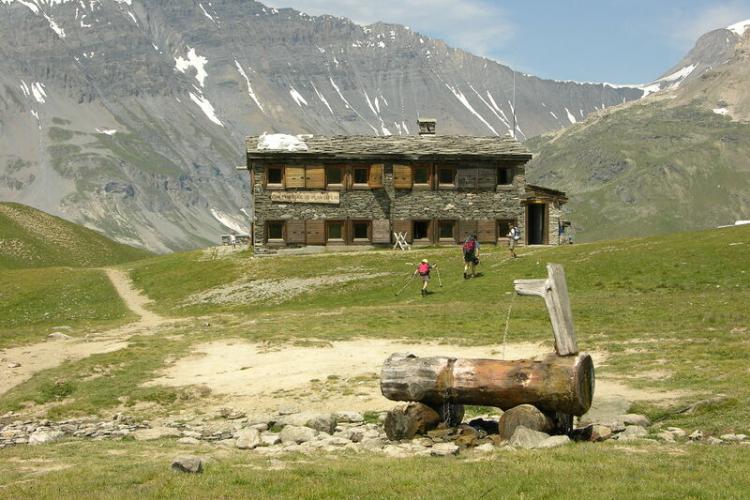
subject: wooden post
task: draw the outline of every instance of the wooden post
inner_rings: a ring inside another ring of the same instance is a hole
[[[541,360],[521,360],[507,361],[488,359],[460,359],[444,357],[420,358],[411,354],[395,353],[386,360],[381,373],[381,392],[386,398],[397,401],[419,401],[434,408],[443,403],[483,405],[498,407],[507,410],[521,404],[531,404],[546,413],[561,413],[580,416],[587,412],[591,405],[594,387],[594,371],[592,359],[588,354],[564,357],[552,354]]]
[[[544,298],[549,314],[552,325],[555,342],[555,350],[559,356],[569,356],[578,354],[578,350],[564,270],[560,264],[547,264],[548,279],[522,279],[514,281],[515,290],[519,295],[536,296]]]

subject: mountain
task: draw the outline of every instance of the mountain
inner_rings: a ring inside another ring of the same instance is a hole
[[[569,193],[572,218],[579,229],[579,239],[586,240],[708,228],[750,218],[750,93],[747,83],[750,79],[750,20],[724,29],[716,30],[701,37],[686,58],[666,75],[682,74],[667,86],[636,102],[624,104],[592,115],[586,120],[560,132],[547,134],[526,143],[536,154],[527,171],[529,181],[555,186]]]
[[[438,118],[438,133],[505,135],[512,125],[511,96],[515,76],[518,136],[522,139],[577,122],[598,109],[642,97],[643,89],[545,80],[516,72],[494,61],[472,55],[398,25],[378,24],[363,26],[332,16],[312,17],[291,9],[273,9],[249,0],[91,0],[0,0],[0,199],[25,203],[99,230],[121,241],[160,252],[215,243],[220,235],[250,222],[241,210],[250,204],[246,175],[234,168],[244,163],[243,137],[268,132],[331,134],[414,134],[417,115]]]
[[[115,242],[94,231],[30,207],[14,203],[0,203],[0,269],[9,269],[56,266],[77,267],[90,267],[112,265],[144,258],[150,256],[148,252]]]

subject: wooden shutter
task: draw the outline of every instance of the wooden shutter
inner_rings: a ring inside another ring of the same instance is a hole
[[[495,168],[479,168],[477,178],[477,189],[482,190],[490,190],[494,191],[496,188],[497,178],[497,173]]]
[[[472,190],[476,189],[477,181],[477,168],[463,168],[459,167],[456,172],[456,176],[455,183],[456,188],[462,190]]]
[[[305,188],[305,167],[293,166],[286,166],[285,171],[286,188]]]
[[[372,243],[391,243],[391,228],[390,221],[386,219],[387,220],[372,220]]]
[[[306,240],[305,227],[305,220],[288,220],[286,223],[286,239],[287,243],[294,244],[304,244]]]
[[[370,188],[383,188],[383,180],[384,164],[374,164],[370,166],[368,183]]]
[[[404,232],[408,234],[406,234],[406,241],[410,243],[413,241],[412,226],[412,222],[409,220],[394,220],[392,230],[396,233],[400,233]]]
[[[399,189],[412,189],[412,170],[411,166],[407,165],[401,165],[393,164],[393,180],[394,188]]]
[[[305,187],[312,189],[325,189],[325,168],[322,166],[308,166],[305,170]]]
[[[497,235],[496,231],[497,225],[495,219],[484,219],[477,221],[477,238],[480,243],[497,243]]]
[[[324,245],[326,241],[325,226],[325,220],[307,220],[305,224],[306,228],[306,243],[309,245]]]
[[[459,223],[459,239],[462,243],[469,235],[477,233],[477,221],[461,220]]]

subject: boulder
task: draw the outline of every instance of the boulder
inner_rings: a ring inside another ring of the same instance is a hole
[[[30,435],[28,439],[28,445],[40,445],[47,444],[53,442],[58,441],[64,437],[64,433],[60,431],[50,430],[37,430]]]
[[[8,368],[13,369],[18,368],[22,366],[20,363],[16,362],[11,362],[7,364],[7,366]]]
[[[744,434],[725,434],[720,436],[720,439],[724,441],[735,442],[739,442],[743,441],[747,439],[747,436]]]
[[[445,456],[456,455],[459,453],[459,446],[453,443],[437,443],[432,446],[429,450],[430,456],[437,456],[441,457]]]
[[[348,423],[358,423],[364,421],[363,415],[357,412],[349,411],[342,411],[335,414],[337,422]]]
[[[611,428],[603,425],[596,424],[592,426],[592,429],[590,441],[597,442],[604,441],[612,437],[613,433]]]
[[[537,445],[536,448],[542,449],[551,448],[567,445],[567,444],[571,443],[571,439],[565,435],[557,435],[549,437]]]
[[[509,444],[514,447],[529,449],[535,448],[551,436],[548,434],[530,429],[524,426],[518,426],[509,440]]]
[[[713,445],[723,444],[725,442],[724,441],[718,438],[711,436],[704,441],[708,444]]]
[[[404,405],[400,405],[388,412],[384,423],[384,427],[386,434],[390,440],[395,441],[406,439],[411,439],[418,434],[423,434],[431,430],[436,428],[441,421],[440,416],[436,411],[428,406],[421,403],[409,403]]]
[[[299,413],[300,412],[299,408],[294,406],[289,405],[286,405],[279,407],[278,414],[282,416],[285,416]]]
[[[373,451],[380,450],[384,448],[385,444],[383,439],[379,438],[366,438],[361,441],[361,445],[364,450]]]
[[[287,425],[282,430],[279,436],[283,443],[294,443],[299,444],[314,440],[318,436],[319,432],[317,430],[307,427]]]
[[[261,444],[261,436],[259,431],[255,429],[251,428],[247,428],[240,430],[235,445],[239,449],[253,449]]]
[[[620,433],[616,435],[616,439],[621,440],[629,440],[645,438],[648,434],[648,431],[644,428],[640,426],[634,425],[626,426],[625,430]]]
[[[260,446],[273,446],[281,443],[282,441],[280,436],[278,433],[268,432],[263,432],[260,437],[261,441]]]
[[[285,426],[289,425],[301,427],[308,427],[315,430],[332,434],[335,430],[337,421],[334,413],[296,413],[282,416],[277,419],[276,424],[280,426]]]
[[[171,469],[178,472],[191,473],[201,473],[203,470],[203,461],[200,457],[194,456],[181,456],[174,459],[171,464]]]
[[[177,429],[166,427],[154,427],[156,428],[144,429],[139,429],[132,433],[133,437],[138,441],[147,441],[168,438],[175,438],[181,436],[181,432]]]
[[[501,417],[499,421],[499,433],[502,439],[510,439],[514,434],[517,428],[522,426],[531,430],[546,433],[553,429],[553,424],[552,420],[534,406],[527,404],[522,404],[506,411]]]

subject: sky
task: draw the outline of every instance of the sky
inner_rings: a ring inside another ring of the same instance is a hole
[[[362,25],[380,21],[405,25],[420,33],[444,40],[450,45],[496,60],[517,70],[551,79],[619,83],[646,83],[656,79],[679,62],[703,33],[750,18],[750,0],[436,0],[260,0],[265,4],[275,7],[290,7],[312,15],[329,14],[349,18]]]

